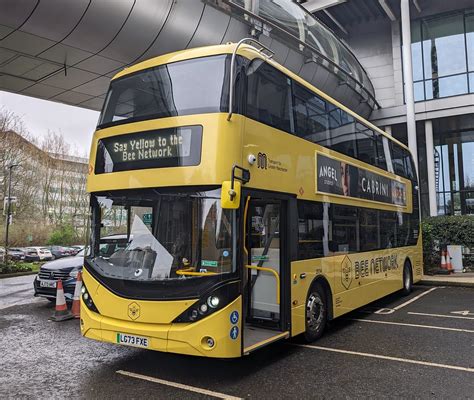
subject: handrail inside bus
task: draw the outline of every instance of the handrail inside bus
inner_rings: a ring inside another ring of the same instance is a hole
[[[217,275],[217,273],[215,272],[201,272],[193,271],[192,268],[187,268],[189,269],[181,269],[176,271],[176,274],[182,276],[202,276]]]
[[[231,62],[230,67],[230,72],[229,95],[229,110],[227,118],[229,122],[232,116],[234,84],[234,70],[236,54],[240,45],[246,43],[250,45],[255,44],[261,47],[259,49],[254,46],[251,46],[258,52],[269,58],[273,58],[274,52],[266,46],[261,43],[255,39],[251,38],[242,38],[237,44],[232,54]],[[270,54],[264,54],[265,51]]]
[[[255,265],[246,265],[246,268],[251,269],[259,270],[272,273],[275,277],[276,281],[276,290],[277,290],[276,294],[276,298],[277,304],[280,304],[280,278],[278,273],[274,270],[270,268],[254,266]]]

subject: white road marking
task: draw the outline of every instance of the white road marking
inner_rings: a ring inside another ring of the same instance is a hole
[[[384,315],[391,314],[400,309],[414,302],[424,296],[435,290],[441,288],[445,288],[443,287],[434,287],[422,293],[403,303],[393,308],[382,308],[376,311],[375,310],[375,314],[380,314]]]
[[[374,312],[375,314],[384,315],[388,315],[393,313],[397,310],[389,308],[388,308],[381,308]]]
[[[474,316],[474,313],[472,313],[468,310],[463,310],[465,311],[453,311],[449,313],[454,314],[456,314],[466,316]]]
[[[227,400],[242,400],[242,398],[229,395],[200,388],[178,383],[144,375],[126,371],[121,370],[117,370],[116,373],[130,377],[139,379],[168,386],[201,394]]]
[[[375,354],[352,351],[325,347],[320,346],[299,344],[295,344],[295,346],[309,348],[319,350],[332,352],[353,355],[366,357],[400,362],[412,364],[421,365],[439,368],[455,370],[466,372],[474,373],[474,368],[465,367],[429,362],[403,358],[387,356]]]
[[[449,315],[436,314],[426,313],[412,312],[408,312],[408,314],[415,315],[428,316],[437,317],[450,318],[461,319],[474,320],[474,317],[457,316]]]
[[[425,325],[405,323],[394,322],[384,321],[370,320],[364,319],[360,319],[344,318],[347,320],[362,322],[381,324],[383,324],[405,326],[421,328],[432,329],[452,331],[459,332],[470,333],[474,333],[474,330],[465,329],[457,328],[442,327],[438,326]]]

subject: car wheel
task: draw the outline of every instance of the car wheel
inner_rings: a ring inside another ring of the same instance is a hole
[[[313,284],[309,291],[306,303],[306,310],[305,314],[306,320],[306,329],[304,335],[305,341],[309,343],[319,339],[323,333],[327,323],[327,307],[326,294],[322,286],[318,284]]]
[[[403,285],[402,294],[406,296],[410,294],[412,290],[413,284],[412,269],[409,261],[406,261],[404,265],[403,276]]]

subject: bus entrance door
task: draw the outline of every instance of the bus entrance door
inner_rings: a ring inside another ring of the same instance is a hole
[[[251,198],[247,200],[246,239],[246,245],[244,257],[246,264],[244,277],[245,285],[245,304],[246,314],[244,332],[244,354],[277,340],[288,337],[288,332],[282,332],[281,325],[281,281],[282,249],[281,242],[282,236],[280,230],[282,219],[282,202],[271,200]]]

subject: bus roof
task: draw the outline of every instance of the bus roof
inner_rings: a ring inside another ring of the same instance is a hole
[[[126,68],[116,74],[111,80],[114,80],[139,71],[165,64],[196,58],[222,54],[232,54],[237,44],[235,43],[228,43],[226,44],[201,47],[183,50],[155,57],[141,62]],[[266,56],[260,52],[253,46],[246,44],[242,44],[239,48],[237,53],[251,60],[258,58],[266,61],[271,65],[286,75],[341,109],[353,116],[353,117],[386,137],[390,140],[409,150],[407,146],[369,121],[362,117],[339,102],[326,93],[320,90],[274,60]]]

